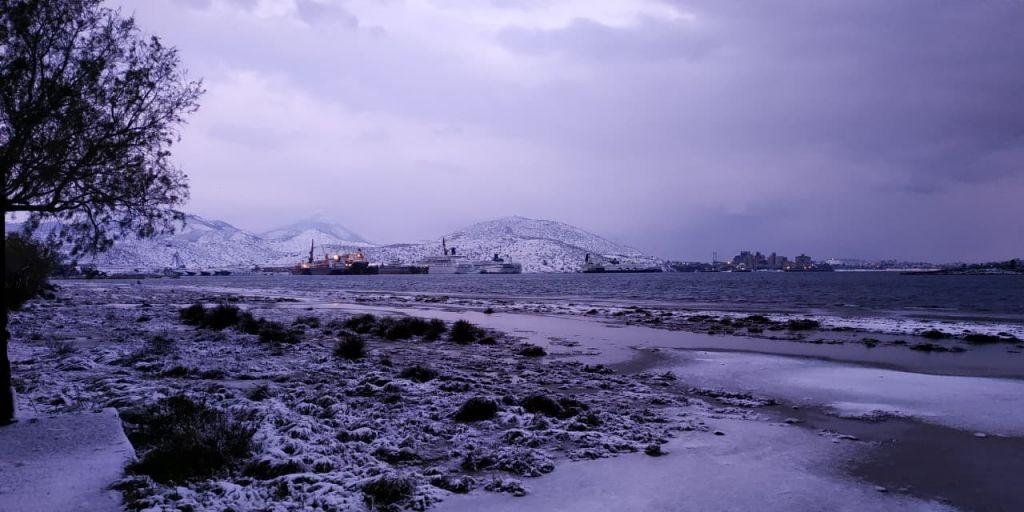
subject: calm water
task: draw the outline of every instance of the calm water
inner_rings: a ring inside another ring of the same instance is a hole
[[[231,287],[317,291],[340,290],[358,292],[378,291],[490,298],[524,298],[550,300],[606,301],[624,303],[652,303],[728,311],[776,311],[817,312],[843,316],[866,316],[986,319],[1024,323],[1024,276],[911,276],[879,272],[837,273],[708,273],[610,274],[436,275],[322,276],[296,276],[284,275],[262,276],[193,277],[176,280],[146,281],[150,283],[213,285]]]

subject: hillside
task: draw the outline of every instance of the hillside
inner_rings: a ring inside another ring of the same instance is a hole
[[[175,234],[148,240],[129,239],[118,242],[111,250],[96,257],[84,259],[82,263],[93,263],[102,268],[118,267],[122,268],[159,269],[176,266],[175,254],[186,268],[201,269],[228,267],[251,267],[255,265],[290,265],[306,258],[312,239],[316,258],[325,253],[347,252],[361,246],[371,262],[412,264],[428,256],[441,254],[441,235],[431,242],[377,246],[353,231],[321,216],[304,220],[259,234],[250,233],[225,222],[189,215],[184,229]],[[587,252],[650,265],[661,264],[660,260],[576,227],[559,222],[514,216],[478,223],[444,236],[449,247],[473,260],[486,260],[497,254],[509,261],[522,263],[524,272],[573,272],[579,269]]]
[[[659,264],[660,260],[643,254],[638,250],[612,242],[584,230],[564,223],[513,216],[475,224],[445,236],[448,246],[456,248],[458,254],[477,260],[489,259],[496,253],[507,260],[521,263],[525,272],[574,272],[580,267],[587,253],[599,254],[619,258],[625,261]],[[366,249],[367,256],[373,261],[413,263],[429,255],[441,254],[440,238],[435,242],[420,244],[401,244]]]
[[[184,228],[177,233],[152,239],[128,239],[117,242],[112,249],[86,261],[101,267],[125,267],[156,268],[173,267],[176,253],[187,268],[202,268],[257,265],[280,258],[280,253],[271,247],[260,237],[237,228],[223,221],[209,220],[189,214]]]

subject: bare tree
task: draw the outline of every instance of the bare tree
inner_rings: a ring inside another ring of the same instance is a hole
[[[0,167],[3,171],[3,213],[20,212],[28,216],[30,227],[44,220],[56,221],[55,235],[66,244],[66,250],[75,255],[107,249],[116,239],[130,235],[147,237],[171,231],[185,218],[178,208],[187,198],[186,176],[170,162],[170,150],[185,116],[195,111],[202,91],[201,82],[188,80],[174,48],[163,45],[157,37],[144,38],[132,18],[101,5],[101,0],[0,0]],[[8,308],[4,308],[0,372],[0,423],[11,421],[13,412],[8,353]],[[2,232],[6,245],[6,225]]]

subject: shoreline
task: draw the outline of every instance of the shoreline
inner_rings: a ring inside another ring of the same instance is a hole
[[[806,402],[787,398],[786,393],[800,388],[746,390],[735,381],[698,380],[702,374],[682,354],[692,357],[707,352],[724,362],[731,358],[743,366],[762,357],[804,363],[810,371],[821,365],[834,365],[855,372],[919,375],[942,382],[959,377],[908,372],[865,362],[829,361],[819,355],[780,354],[777,351],[770,356],[751,352],[749,344],[782,344],[804,351],[845,351],[853,344],[835,345],[678,331],[631,324],[628,321],[532,312],[486,314],[479,309],[444,303],[421,303],[410,307],[361,302],[343,303],[331,294],[313,298],[311,293],[287,294],[277,290],[122,285],[102,288],[102,294],[94,286],[68,286],[57,294],[76,298],[69,303],[38,304],[18,317],[59,313],[51,321],[80,326],[71,342],[91,347],[88,358],[81,350],[56,358],[57,348],[44,340],[32,340],[32,334],[19,327],[15,358],[15,380],[26,379],[26,369],[38,391],[25,397],[47,412],[91,407],[97,398],[108,397],[106,405],[126,407],[148,393],[166,393],[168,389],[190,389],[191,392],[220,388],[225,406],[262,409],[244,397],[262,381],[276,390],[274,401],[286,399],[289,422],[305,417],[293,407],[309,408],[311,386],[315,393],[357,388],[368,383],[329,363],[329,339],[319,328],[305,329],[314,338],[283,348],[280,355],[267,354],[267,348],[227,331],[212,334],[182,328],[173,317],[179,306],[195,301],[238,303],[259,316],[287,320],[315,314],[323,322],[367,311],[450,320],[468,319],[498,336],[497,347],[370,341],[374,358],[390,351],[389,366],[381,367],[374,361],[370,376],[387,376],[380,383],[401,384],[394,389],[403,396],[412,393],[410,400],[424,400],[436,409],[441,403],[427,391],[433,384],[406,383],[392,374],[416,360],[434,366],[445,376],[477,372],[473,380],[495,390],[509,387],[491,374],[515,371],[514,389],[545,390],[555,396],[576,396],[606,421],[619,422],[613,431],[591,427],[596,437],[587,442],[587,432],[568,430],[546,441],[537,437],[539,445],[514,448],[516,464],[526,476],[501,471],[465,472],[451,465],[452,460],[437,454],[424,458],[418,447],[427,447],[424,439],[407,447],[418,459],[392,459],[388,453],[401,454],[401,436],[385,435],[372,448],[392,447],[373,456],[380,471],[421,475],[415,492],[417,506],[431,507],[442,501],[441,510],[462,497],[428,483],[439,474],[424,473],[424,467],[442,469],[440,475],[472,476],[475,490],[470,494],[496,505],[507,498],[481,490],[484,487],[531,496],[534,488],[545,489],[547,479],[556,478],[566,467],[577,467],[572,461],[596,458],[607,462],[579,462],[614,467],[623,453],[642,452],[648,442],[664,443],[663,446],[691,446],[695,453],[715,453],[729,445],[707,443],[700,440],[713,435],[717,420],[749,422],[750,428],[739,428],[753,437],[740,439],[737,447],[762,435],[784,440],[783,445],[806,434],[827,443],[806,456],[823,457],[844,467],[836,474],[807,473],[800,465],[785,470],[823,485],[831,485],[887,509],[945,509],[939,501],[975,509],[997,495],[1002,481],[981,469],[948,471],[952,475],[980,484],[991,480],[989,490],[981,496],[939,492],[948,478],[907,467],[917,456],[928,455],[928,444],[953,439],[959,442],[1010,443],[1013,448],[1021,447],[1022,437],[974,437],[971,432],[897,416],[839,415],[822,398]],[[187,376],[163,376],[174,368],[157,358],[157,373],[150,366],[117,369],[96,387],[97,372],[109,372],[116,354],[140,348],[136,332],[177,332],[183,363],[196,365]],[[897,354],[932,361],[968,361],[982,353],[921,354],[900,347],[879,347],[871,350],[874,354]],[[358,508],[360,494],[351,476],[332,483],[339,504]],[[211,487],[205,484],[187,498],[199,509],[223,507],[223,498],[210,498]],[[515,355],[515,348],[525,343],[545,347],[549,354],[537,360],[525,360]],[[665,459],[681,464],[670,451],[668,457],[629,456],[629,465],[654,468]],[[273,366],[262,373],[247,373],[238,365],[239,358],[257,357]],[[236,504],[267,503],[270,490],[233,494]],[[898,432],[892,438],[931,439],[906,448],[894,447],[875,433]],[[503,423],[514,418],[520,430],[538,419],[512,405]],[[641,435],[619,448],[593,450],[605,434],[629,440],[631,435]],[[561,435],[587,445],[575,451],[548,444]],[[510,425],[473,438],[486,446],[499,446],[498,433]],[[639,405],[648,412],[622,423],[612,411],[632,411]],[[1024,470],[1024,466],[1006,458],[1005,450],[985,449],[996,460],[1002,456],[1007,468]],[[973,453],[968,443],[952,451],[952,460],[969,459]],[[339,448],[316,431],[324,427],[309,426],[316,444]],[[309,484],[288,484],[291,494],[308,497]],[[137,317],[161,308],[164,316],[138,324]],[[203,377],[204,366],[224,367],[226,375]],[[777,426],[801,433],[776,438],[775,429],[764,430],[762,426]],[[287,446],[288,432],[280,432],[263,440]],[[337,380],[343,374],[342,388],[308,371],[325,372]],[[322,487],[325,474],[299,472],[300,479],[311,478]],[[1019,385],[1019,379],[975,377],[984,381],[1003,381]],[[95,337],[101,325],[106,332],[116,333],[110,340]],[[75,396],[65,390],[86,386],[87,395]],[[140,371],[138,384],[117,384]],[[431,431],[445,423],[444,414],[431,421]],[[747,345],[746,351],[721,346],[724,342]],[[587,373],[586,368],[609,368],[609,373]],[[702,339],[715,345],[714,349],[696,346]],[[266,483],[247,481],[247,485],[261,490]],[[376,414],[394,407],[371,405]],[[453,411],[456,403],[444,402],[442,409]],[[274,456],[279,462],[293,458],[280,453]],[[157,489],[161,501],[172,495]],[[326,414],[323,405],[317,405],[316,414]],[[840,437],[855,432],[856,441]],[[388,392],[374,391],[371,395],[388,396]],[[59,402],[50,402],[56,390]],[[309,469],[313,460],[301,463]],[[351,398],[335,402],[337,407]],[[464,432],[481,432],[476,427]],[[873,489],[876,484],[888,492]],[[167,295],[163,301],[150,300]]]

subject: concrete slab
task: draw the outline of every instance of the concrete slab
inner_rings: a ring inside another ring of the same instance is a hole
[[[106,409],[98,413],[82,413],[27,419],[0,429],[0,512],[37,512],[90,511],[101,512],[122,510],[120,494],[109,489],[110,485],[122,476],[124,465],[134,457],[134,450],[124,434],[120,420],[115,409]]]

